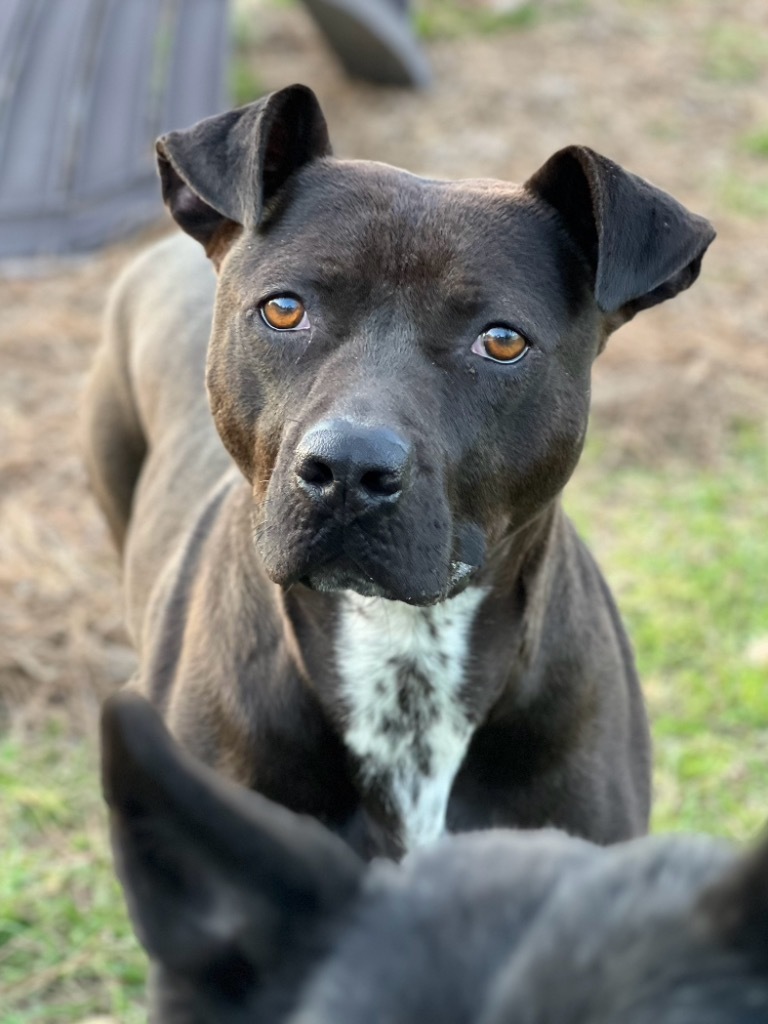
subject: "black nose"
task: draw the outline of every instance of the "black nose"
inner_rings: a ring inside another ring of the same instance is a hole
[[[319,503],[362,511],[396,503],[406,486],[410,457],[410,446],[391,429],[380,427],[373,428],[343,420],[323,421],[306,433],[298,445],[295,466],[299,486],[313,500]]]

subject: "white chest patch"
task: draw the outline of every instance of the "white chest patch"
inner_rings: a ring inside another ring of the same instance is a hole
[[[378,598],[367,598],[351,593],[345,594],[336,642],[336,656],[342,683],[342,697],[349,716],[344,740],[360,759],[364,780],[377,786],[400,820],[402,841],[407,851],[432,841],[443,833],[450,790],[475,727],[458,697],[465,677],[471,628],[485,592],[480,588],[469,588],[455,598],[430,608],[418,608]]]

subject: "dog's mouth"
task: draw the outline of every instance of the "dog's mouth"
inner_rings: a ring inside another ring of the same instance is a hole
[[[486,536],[479,524],[456,516],[448,503],[444,490],[417,484],[397,504],[349,517],[345,506],[338,509],[308,502],[293,488],[279,486],[280,478],[274,476],[266,501],[253,502],[253,537],[264,568],[273,582],[284,588],[299,584],[321,593],[351,591],[365,597],[376,597],[417,606],[429,606],[455,596],[468,586],[485,562]]]
[[[342,528],[337,524],[326,524],[311,533],[279,545],[259,544],[259,530],[255,537],[266,569],[273,581],[284,588],[299,584],[319,593],[350,591],[365,597],[376,597],[417,606],[430,606],[456,596],[474,581],[485,563],[485,545],[482,533],[478,527],[468,524],[459,525],[432,545],[408,545],[413,533],[398,533],[396,543],[388,535],[385,542],[359,526]],[[274,531],[265,531],[270,538]]]
[[[362,596],[387,598],[391,596],[383,586],[371,577],[355,571],[346,566],[336,565],[313,570],[301,577],[299,583],[315,591],[325,593],[332,593],[345,590],[352,591]]]
[[[350,591],[365,597],[374,597],[399,601],[416,606],[430,606],[453,597],[460,593],[471,583],[479,568],[462,561],[451,561],[446,587],[440,591],[433,593],[415,592],[397,593],[357,567],[347,563],[343,559],[338,562],[311,570],[299,578],[298,582],[309,589],[323,593],[334,593],[342,591]]]

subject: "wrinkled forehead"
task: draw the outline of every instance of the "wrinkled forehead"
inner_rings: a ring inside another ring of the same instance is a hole
[[[330,290],[347,287],[352,280],[372,293],[389,290],[403,297],[433,288],[458,306],[483,306],[500,288],[530,297],[532,318],[543,315],[535,300],[538,295],[550,314],[565,314],[578,276],[585,276],[553,211],[520,186],[491,180],[446,182],[424,179],[386,165],[366,162],[323,160],[310,165],[296,175],[283,209],[263,235],[263,245],[255,245],[252,258],[268,257],[272,274],[313,278],[313,285]]]

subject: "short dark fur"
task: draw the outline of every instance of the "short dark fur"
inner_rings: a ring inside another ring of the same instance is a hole
[[[579,459],[587,425],[591,366],[610,332],[634,314],[692,284],[714,232],[669,196],[582,146],[562,150],[521,187],[491,181],[433,182],[381,164],[333,160],[323,117],[310,90],[294,87],[160,140],[158,150],[165,200],[179,224],[205,246],[218,272],[218,284],[196,249],[180,239],[163,243],[131,268],[117,287],[88,394],[89,462],[93,484],[125,559],[130,627],[141,657],[138,686],[158,706],[181,743],[209,764],[294,810],[311,813],[366,853],[400,853],[400,839],[342,742],[345,714],[333,648],[344,589],[427,607],[473,583],[488,590],[474,625],[462,701],[477,728],[452,790],[447,826],[453,831],[503,824],[535,828],[549,823],[603,843],[644,832],[649,811],[649,749],[646,721],[630,648],[601,573],[560,508],[559,495]],[[393,500],[381,485],[374,509],[361,498],[330,506],[303,477],[307,437],[339,438],[339,426],[402,451]],[[259,300],[286,290],[301,295],[312,316],[312,335],[277,336],[260,320]],[[506,321],[530,339],[530,350],[514,367],[495,364],[469,351],[480,330]],[[201,382],[206,364],[209,409]]]
[[[746,858],[712,838],[646,838],[604,849],[554,831],[523,833],[495,831],[446,839],[393,865],[379,860],[367,868],[345,845],[311,819],[302,819],[254,794],[230,785],[178,751],[148,703],[127,693],[113,700],[104,713],[103,776],[117,867],[137,931],[152,960],[151,1024],[518,1024],[764,1024],[768,1017],[768,841]]]

